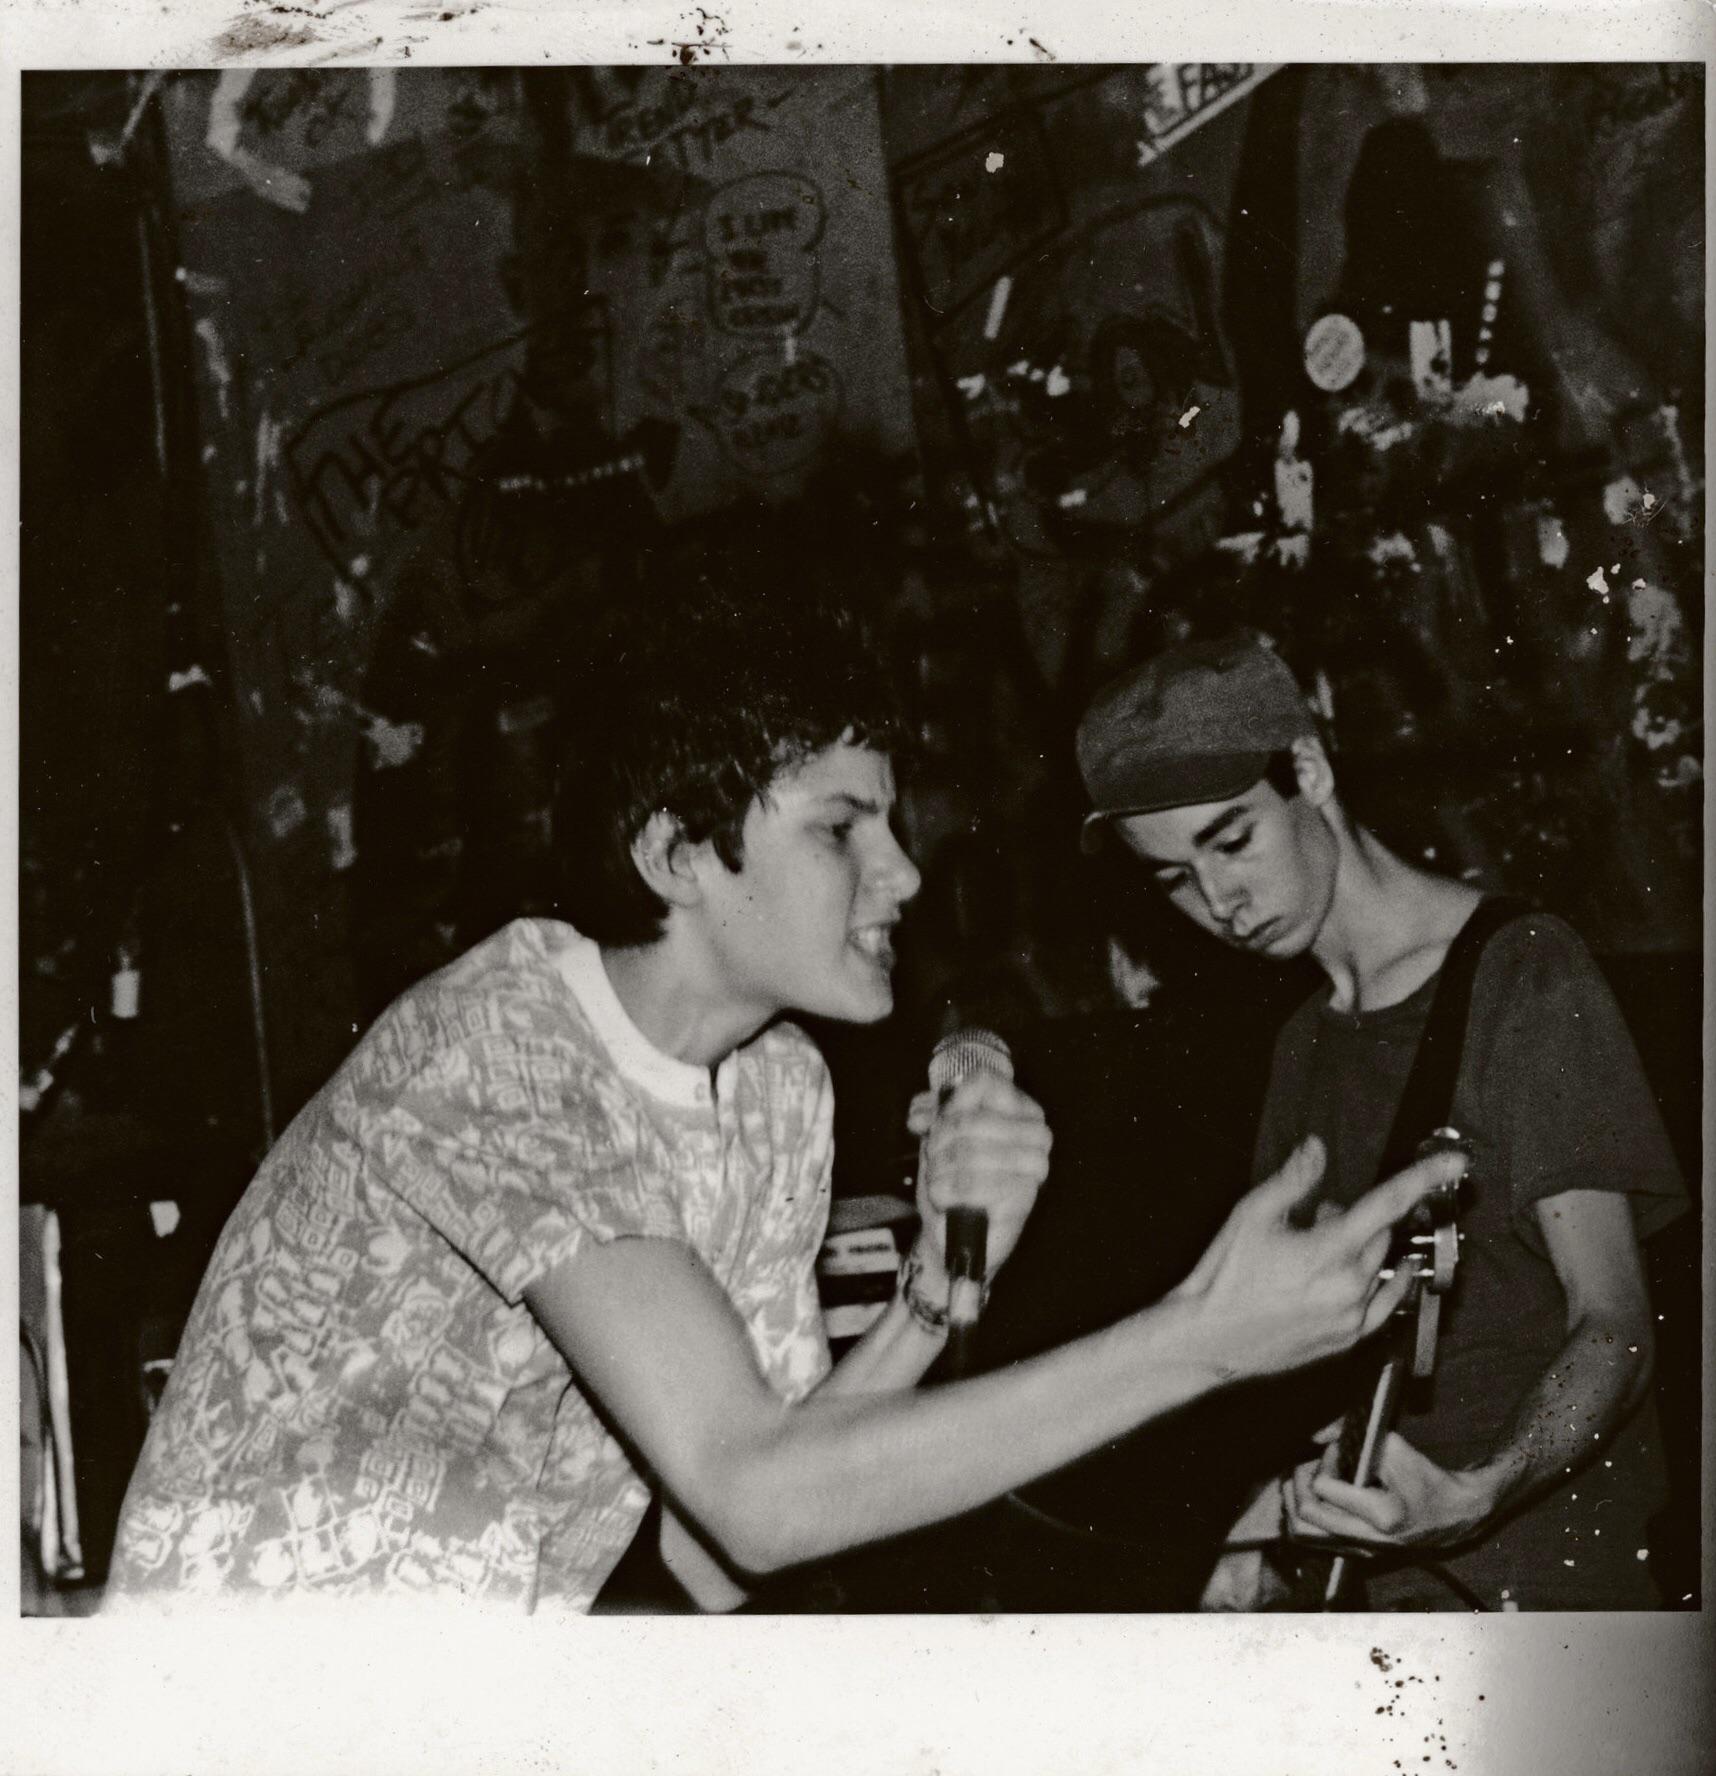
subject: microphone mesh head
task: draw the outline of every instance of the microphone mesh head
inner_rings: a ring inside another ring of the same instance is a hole
[[[929,1087],[938,1094],[950,1091],[969,1075],[980,1072],[988,1073],[1009,1081],[1014,1078],[1014,1066],[1009,1046],[999,1035],[985,1029],[976,1028],[954,1031],[939,1041],[932,1052],[929,1064]]]

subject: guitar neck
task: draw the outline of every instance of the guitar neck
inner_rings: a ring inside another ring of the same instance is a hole
[[[1342,1421],[1336,1453],[1336,1476],[1359,1487],[1376,1484],[1383,1445],[1398,1418],[1406,1385],[1413,1376],[1428,1377],[1432,1371],[1443,1295],[1452,1284],[1458,1253],[1456,1218],[1458,1181],[1440,1188],[1398,1234],[1391,1262],[1412,1265],[1413,1282],[1380,1336],[1382,1360],[1367,1404],[1354,1407]],[[1340,1608],[1349,1598],[1349,1561],[1345,1555],[1333,1558],[1322,1597],[1323,1608]],[[1455,1130],[1442,1129],[1419,1147],[1419,1155],[1442,1148],[1464,1149]]]
[[[1367,1411],[1350,1411],[1342,1422],[1337,1459],[1337,1476],[1361,1487],[1374,1483],[1383,1442],[1398,1417],[1401,1399],[1410,1370],[1410,1354],[1398,1340],[1391,1340],[1392,1347],[1378,1374]],[[1341,1607],[1348,1587],[1348,1562],[1346,1556],[1336,1556],[1330,1564],[1322,1596],[1323,1608]]]
[[[1405,1353],[1397,1349],[1387,1358],[1379,1372],[1367,1409],[1350,1411],[1342,1423],[1337,1467],[1338,1477],[1355,1485],[1369,1485],[1374,1481],[1383,1440],[1396,1423],[1410,1364]]]

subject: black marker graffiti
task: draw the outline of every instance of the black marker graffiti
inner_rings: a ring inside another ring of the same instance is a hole
[[[791,88],[769,98],[750,93],[738,95],[731,103],[700,113],[700,105],[710,90],[691,79],[670,76],[661,97],[653,102],[622,104],[598,119],[592,130],[603,154],[628,160],[645,159],[657,151],[667,150],[682,169],[706,168],[712,163],[716,150],[739,135],[768,132],[773,128],[765,114],[791,96]]]
[[[692,416],[713,428],[727,456],[741,469],[760,478],[784,473],[803,465],[818,452],[834,424],[841,405],[841,385],[836,369],[817,353],[800,352],[792,363],[760,355],[736,365],[722,381],[713,409],[694,409]]]
[[[491,606],[533,593],[563,571],[569,551],[591,547],[606,514],[617,521],[621,503],[629,500],[638,524],[654,513],[649,492],[663,488],[673,471],[681,429],[673,422],[647,417],[618,440],[590,406],[551,410],[541,405],[543,362],[553,340],[564,351],[567,332],[587,322],[595,351],[607,348],[605,311],[578,309],[526,334],[517,335],[432,376],[347,396],[316,413],[285,445],[285,462],[294,498],[319,549],[338,570],[349,575],[351,558],[397,531],[414,531],[450,512],[454,528],[454,552],[467,595]]]
[[[824,231],[825,211],[821,191],[809,178],[788,172],[767,172],[746,176],[723,187],[709,202],[704,222],[711,312],[717,326],[728,333],[774,335],[803,332],[816,314],[819,296],[819,264],[815,251]]]
[[[467,70],[458,74],[459,85],[446,110],[447,131],[456,141],[466,142],[483,133],[492,121],[510,110],[514,80],[512,72],[504,68]]]
[[[284,456],[294,497],[322,554],[339,568],[384,525],[411,530],[452,503],[478,450],[495,434],[519,387],[521,333],[432,375],[344,397],[313,414],[286,442]]]
[[[708,167],[717,148],[747,131],[764,134],[770,128],[766,118],[756,114],[760,99],[746,91],[732,103],[699,118],[696,114],[700,93],[670,88],[662,102],[651,105],[623,105],[603,119],[596,129],[605,152],[626,160],[637,160],[665,148],[682,167]]]

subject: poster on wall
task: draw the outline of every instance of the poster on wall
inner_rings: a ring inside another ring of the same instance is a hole
[[[913,314],[931,371],[923,431],[937,489],[1024,559],[1048,562],[1097,556],[1145,526],[1159,548],[1186,553],[1211,540],[1208,480],[1237,447],[1242,422],[1237,374],[1220,309],[1229,208],[1247,99],[1274,70],[1270,65],[1185,63],[1068,71],[1030,70],[1030,78],[980,80],[984,69],[905,71],[892,82],[887,124],[903,254],[910,269]]]

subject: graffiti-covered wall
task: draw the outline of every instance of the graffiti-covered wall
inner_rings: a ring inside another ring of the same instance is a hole
[[[560,666],[675,526],[736,504],[786,502],[836,458],[897,459],[911,439],[874,84],[867,71],[640,69],[237,71],[175,78],[165,90],[171,173],[202,416],[204,485],[237,710],[244,796],[264,889],[281,1053],[307,1057],[293,1099],[366,1011],[501,916],[547,903]]]
[[[1547,901],[1608,949],[1695,948],[1699,940],[1703,355],[1702,71],[1695,66],[1288,67],[1204,63],[1102,68],[940,68],[891,71],[884,90],[919,433],[935,523],[989,579],[1008,585],[1046,693],[1062,706],[1060,754],[1081,700],[1106,672],[1173,635],[1244,621],[1268,634],[1319,691],[1352,801],[1396,843],[1440,867]]]
[[[1032,570],[1103,558],[1144,537],[1153,555],[1184,557],[1214,542],[1224,520],[1215,475],[1238,448],[1243,414],[1238,369],[1222,306],[1232,199],[1248,99],[1271,70],[1263,66],[1201,65],[1074,71],[967,69],[898,72],[889,83],[889,141],[920,362],[920,425],[933,485],[972,530],[997,538],[1031,580]]]
[[[790,69],[708,65],[640,68],[235,70],[170,75],[156,85],[198,435],[197,490],[246,841],[253,857],[283,1106],[309,1090],[380,1001],[508,914],[552,903],[552,787],[573,667],[591,626],[695,535],[762,573],[759,537],[829,573],[868,572],[900,648],[928,757],[903,813],[931,877],[918,918],[925,953],[949,947],[934,908],[943,882],[982,884],[1041,1010],[1066,1010],[1107,989],[1075,953],[1093,925],[1065,844],[1078,812],[1069,738],[1080,701],[1103,673],[1173,633],[1240,620],[1264,629],[1321,690],[1349,787],[1418,855],[1549,900],[1608,948],[1690,947],[1697,937],[1701,725],[1702,73],[1678,67],[1341,68],[1222,63]]]

